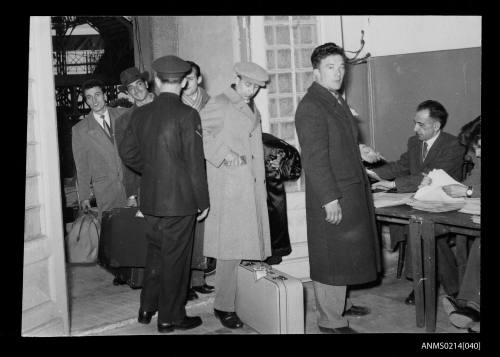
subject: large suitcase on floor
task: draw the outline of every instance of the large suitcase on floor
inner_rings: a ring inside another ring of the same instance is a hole
[[[267,334],[304,334],[304,311],[303,288],[300,280],[260,262],[244,262],[238,267],[237,282],[236,312],[242,321],[260,333]]]
[[[146,236],[149,229],[149,226],[143,217],[137,215],[138,209],[131,207],[122,207],[103,212],[101,224],[101,233],[99,242],[98,259],[99,264],[111,272],[120,280],[133,288],[137,288],[142,286],[142,278],[145,265],[147,249],[147,241]]]

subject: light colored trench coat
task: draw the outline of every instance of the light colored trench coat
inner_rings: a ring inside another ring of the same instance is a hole
[[[241,259],[262,260],[271,255],[269,223],[266,199],[265,174],[260,114],[255,107],[255,114],[237,93],[230,87],[223,93],[211,99],[200,113],[202,125],[205,156],[207,163],[207,173],[210,201],[210,211],[205,223],[204,256],[225,260]],[[222,162],[231,150],[246,158],[246,164],[239,166],[227,166]]]

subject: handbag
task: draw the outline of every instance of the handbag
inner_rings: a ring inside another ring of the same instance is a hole
[[[296,180],[301,176],[302,170],[300,155],[297,149],[285,141],[274,136],[268,133],[262,133],[262,137],[264,149],[264,159],[266,174],[266,178],[281,181],[291,181]],[[278,158],[279,163],[278,167],[272,167],[271,162],[277,159]]]

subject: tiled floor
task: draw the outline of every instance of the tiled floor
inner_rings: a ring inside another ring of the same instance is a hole
[[[71,294],[71,336],[119,335],[156,335],[156,316],[148,326],[136,322],[140,290],[130,289],[127,285],[113,286],[112,275],[100,267],[95,266],[68,266],[68,278]],[[394,271],[388,271],[387,276],[377,285],[351,290],[351,298],[355,304],[370,307],[372,311],[368,316],[350,319],[351,327],[363,333],[425,333],[425,329],[416,327],[414,307],[405,305],[403,300],[411,289],[411,281],[394,279]],[[187,315],[200,315],[204,324],[195,329],[187,331],[176,331],[172,334],[256,334],[257,332],[247,326],[236,330],[231,330],[223,327],[213,314],[213,294],[200,295],[200,299],[187,303]],[[304,282],[304,297],[306,304],[305,315],[306,319],[305,334],[316,334],[321,333],[316,325],[315,304],[311,282]],[[466,332],[451,325],[443,310],[439,298],[436,333],[456,333]],[[206,282],[213,284],[213,275]]]

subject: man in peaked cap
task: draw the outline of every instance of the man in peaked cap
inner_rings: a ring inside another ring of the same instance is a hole
[[[129,123],[133,112],[139,107],[149,103],[154,100],[154,94],[148,91],[149,72],[145,71],[141,73],[136,67],[130,67],[120,73],[120,80],[122,84],[117,89],[126,93],[132,97],[134,104],[131,108],[128,108],[126,112],[120,116],[116,122],[115,137],[119,146]],[[130,168],[124,165],[124,184],[128,199],[127,206],[137,206],[138,191],[140,183],[140,175]],[[120,283],[119,279],[115,279],[115,284]]]
[[[264,260],[271,255],[270,232],[269,227],[261,122],[260,115],[252,100],[258,91],[269,79],[268,73],[259,65],[249,62],[241,62],[234,66],[236,76],[234,84],[220,95],[212,97],[201,112],[205,156],[207,163],[207,173],[209,192],[211,199],[211,213],[205,222],[204,255],[217,259],[217,268],[215,276],[216,295],[214,302],[214,314],[226,328],[241,328],[243,324],[235,312],[237,270],[241,260]]]
[[[176,56],[164,56],[154,61],[151,66],[156,72],[155,83],[159,90],[159,95],[152,103],[138,108],[134,112],[120,147],[120,154],[124,162],[142,175],[139,207],[151,229],[148,235],[148,247],[143,288],[141,292],[138,322],[146,324],[150,323],[152,317],[158,310],[158,332],[171,332],[177,329],[184,330],[191,329],[201,325],[202,321],[198,316],[186,316],[185,305],[188,288],[195,222],[206,218],[209,208],[209,201],[205,167],[200,117],[196,110],[184,104],[180,99],[180,92],[186,84],[186,74],[192,69],[188,63]]]

